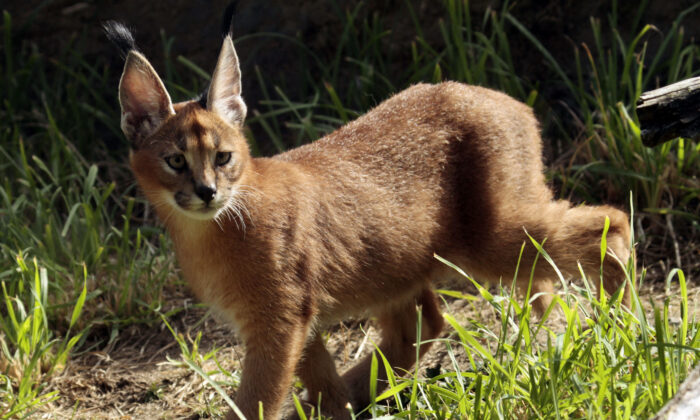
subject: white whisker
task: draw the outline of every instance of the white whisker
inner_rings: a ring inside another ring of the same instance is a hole
[[[247,228],[246,221],[246,217],[249,221],[253,221],[247,203],[248,196],[260,195],[260,191],[253,187],[245,185],[239,185],[236,188],[226,200],[224,205],[215,216],[215,220],[219,220],[225,217],[236,224],[237,229],[241,230],[244,234]]]
[[[224,230],[223,225],[222,225],[220,220],[219,219],[220,212],[217,212],[213,219],[218,226],[221,231],[224,232]]]

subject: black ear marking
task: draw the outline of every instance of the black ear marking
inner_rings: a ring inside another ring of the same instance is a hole
[[[208,93],[208,92],[210,85],[207,85],[207,86],[203,92],[202,92],[197,100],[197,102],[203,109],[207,109]]]

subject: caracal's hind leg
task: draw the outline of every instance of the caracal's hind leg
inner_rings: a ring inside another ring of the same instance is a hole
[[[435,294],[431,289],[425,288],[417,297],[401,305],[397,305],[378,316],[378,323],[382,333],[382,338],[379,347],[391,366],[401,375],[412,367],[416,361],[416,335],[417,319],[416,304],[420,307],[422,320],[421,331],[421,341],[435,339],[440,333],[444,323]],[[344,374],[343,378],[352,393],[352,403],[356,412],[365,408],[369,403],[369,388],[371,356],[368,356]],[[382,381],[377,384],[377,393],[385,386],[386,372],[380,361],[378,372],[378,378]],[[429,350],[431,343],[422,343],[420,349],[421,355]]]

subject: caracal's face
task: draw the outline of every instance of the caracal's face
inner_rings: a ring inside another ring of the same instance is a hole
[[[204,109],[195,101],[174,105],[175,114],[165,121],[152,136],[132,150],[130,159],[132,168],[142,189],[151,203],[159,209],[162,216],[167,219],[173,211],[179,212],[193,219],[204,220],[217,220],[224,216],[237,216],[238,203],[245,190],[240,178],[249,156],[245,147],[245,140],[240,129],[225,122],[215,114]]]
[[[131,145],[131,166],[142,189],[165,222],[176,212],[193,219],[221,221],[223,215],[243,221],[242,215],[246,208],[240,198],[245,189],[240,179],[251,158],[241,129],[247,110],[241,96],[241,73],[231,36],[226,36],[206,94],[196,100],[173,104],[163,82],[145,56],[134,48],[131,33],[122,26],[112,24],[108,31],[118,44],[129,46],[119,87],[119,100],[121,108],[121,128]]]

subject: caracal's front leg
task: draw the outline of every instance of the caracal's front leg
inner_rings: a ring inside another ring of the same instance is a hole
[[[321,334],[317,332],[307,343],[302,357],[297,366],[297,374],[305,385],[308,395],[307,405],[315,408],[320,406],[322,414],[337,420],[347,420],[351,419],[349,408],[350,400],[350,393],[345,383],[338,373],[332,357],[324,346]]]
[[[260,322],[256,329],[245,334],[246,348],[243,365],[241,382],[235,397],[235,403],[248,420],[260,418],[260,403],[262,403],[263,415],[264,419],[276,419],[280,417],[281,409],[291,387],[296,366],[301,356],[309,331],[309,320],[295,319],[277,319],[270,322],[269,314],[267,322]],[[237,415],[233,412],[229,412],[226,419],[238,419]]]

